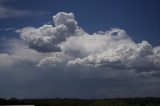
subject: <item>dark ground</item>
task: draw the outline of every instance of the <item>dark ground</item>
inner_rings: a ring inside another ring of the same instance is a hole
[[[19,100],[15,98],[7,99],[2,99],[1,97],[0,101],[0,105],[27,105],[44,106],[160,106],[160,96],[159,98],[151,97],[148,97],[144,98],[123,98],[107,99],[65,99],[67,98],[61,99],[56,98],[58,99],[21,99]]]

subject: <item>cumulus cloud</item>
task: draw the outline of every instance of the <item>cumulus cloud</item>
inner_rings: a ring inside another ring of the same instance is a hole
[[[52,52],[61,51],[59,47],[59,44],[64,41],[65,41],[67,37],[74,36],[78,35],[77,34],[76,32],[78,29],[77,22],[73,19],[75,19],[73,13],[69,13],[69,14],[61,12],[54,16],[53,17],[53,21],[54,19],[55,26],[49,25],[45,25],[41,27],[37,28],[29,27],[19,30],[17,30],[21,35],[22,39],[26,41],[29,45],[29,47],[41,52]]]
[[[3,70],[6,70],[5,67],[10,67],[18,72],[17,70],[24,69],[24,78],[28,71],[32,74],[28,75],[25,80],[29,86],[30,85],[29,78],[33,78],[37,86],[44,89],[41,85],[42,81],[46,87],[46,92],[45,90],[36,91],[37,94],[35,94],[33,88],[32,90],[35,95],[42,94],[50,95],[47,91],[53,91],[53,95],[65,97],[69,95],[69,97],[100,97],[108,95],[113,96],[140,96],[140,93],[151,95],[147,92],[158,91],[159,87],[157,84],[159,83],[160,69],[160,46],[153,47],[150,43],[146,41],[142,41],[137,43],[129,36],[127,34],[125,30],[117,28],[111,28],[110,30],[97,32],[97,33],[90,34],[85,31],[79,26],[73,13],[60,12],[53,16],[53,25],[48,24],[42,26],[38,28],[34,27],[26,27],[15,31],[20,34],[21,40],[11,40],[6,42],[6,52],[0,54],[0,67],[3,66]],[[150,83],[153,87],[150,88],[146,86],[150,85]],[[57,81],[62,84],[57,85]],[[133,94],[136,90],[137,94]],[[154,95],[160,95],[155,93],[154,93]],[[34,77],[28,77],[31,75]],[[59,86],[56,89],[55,86]],[[36,89],[36,86],[33,87]]]
[[[153,47],[146,41],[142,41],[141,43],[137,43],[130,38],[125,31],[125,30],[117,28],[113,28],[107,31],[90,34],[84,31],[79,27],[77,22],[73,13],[60,12],[56,14],[53,18],[54,25],[44,25],[38,28],[31,27],[27,27],[16,31],[16,32],[20,33],[22,39],[28,44],[29,48],[33,49],[39,52],[50,53],[52,54],[52,56],[41,59],[37,65],[38,66],[55,66],[59,64],[62,64],[67,67],[77,66],[90,67],[95,67],[111,68],[112,70],[117,69],[122,70],[120,69],[127,70],[134,70],[140,73],[146,72],[146,74],[159,73],[160,67],[160,56],[159,47]]]

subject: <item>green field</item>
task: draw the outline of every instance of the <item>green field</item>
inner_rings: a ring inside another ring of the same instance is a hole
[[[44,106],[160,106],[160,98],[146,97],[148,98],[124,98],[108,99],[57,99],[59,98],[55,99],[23,99],[19,100],[14,98],[10,99],[0,99],[0,105],[27,105]]]

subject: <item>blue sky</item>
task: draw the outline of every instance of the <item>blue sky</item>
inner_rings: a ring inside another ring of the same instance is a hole
[[[61,11],[69,12],[73,12],[76,16],[76,20],[78,21],[80,26],[90,33],[92,33],[100,30],[104,31],[110,28],[115,27],[125,29],[130,36],[137,41],[146,40],[150,41],[153,45],[158,45],[159,43],[160,28],[160,20],[159,22],[160,17],[160,13],[159,0],[153,0],[155,1],[147,0],[140,0],[142,1],[136,0],[102,0],[99,1],[95,0],[96,1],[89,0],[85,1],[79,0],[74,1],[74,0],[65,1],[59,0],[34,0],[36,1],[28,0],[27,1],[21,0],[12,0],[5,3],[6,6],[22,10],[26,10],[31,12],[36,11],[43,11],[44,13],[43,15],[31,16],[16,17],[12,18],[2,19],[0,21],[0,28],[11,28],[9,27],[21,28],[27,26],[40,26],[50,21],[52,21],[52,16],[57,13]],[[1,31],[1,36],[6,36],[4,31]],[[13,34],[8,33],[6,32],[9,37],[13,36]]]
[[[158,0],[1,0],[0,3],[0,87],[0,97],[7,98],[13,97],[22,98],[50,98],[54,97],[79,98],[101,98],[124,97],[131,97],[160,96],[159,88],[160,90],[160,35],[160,1]]]

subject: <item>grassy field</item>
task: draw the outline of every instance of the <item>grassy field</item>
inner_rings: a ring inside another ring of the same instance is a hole
[[[160,98],[146,97],[148,98],[124,98],[108,99],[23,99],[19,100],[14,98],[10,99],[0,99],[0,105],[27,105],[44,106],[160,106]]]

